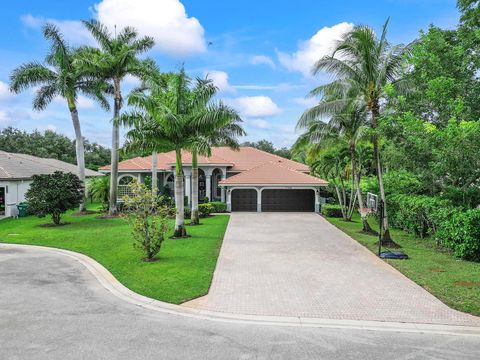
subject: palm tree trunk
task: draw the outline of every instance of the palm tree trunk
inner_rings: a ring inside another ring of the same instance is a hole
[[[158,187],[157,170],[157,154],[154,150],[154,152],[152,152],[152,159],[151,163],[152,169],[152,175],[151,179],[152,183],[152,193],[153,195],[157,195],[158,191]]]
[[[83,197],[79,207],[79,211],[82,212],[86,210],[85,201],[85,168],[84,145],[84,140],[82,135],[81,130],[78,112],[73,99],[68,99],[69,107],[73,124],[76,140],[76,156],[78,171],[78,176],[82,184],[83,192]]]
[[[380,153],[377,133],[376,135],[375,131],[372,139],[374,154],[376,169],[378,184],[379,185],[380,197],[383,202],[384,216],[383,226],[384,230],[383,241],[381,242],[385,245],[394,246],[398,246],[392,239],[390,235],[389,228],[387,208],[386,199],[383,181],[383,177],[381,163]],[[372,128],[376,131],[378,126],[377,122],[379,115],[379,106],[377,101],[373,106],[371,111],[372,119]]]
[[[114,79],[114,116],[112,128],[112,138],[111,161],[110,191],[109,202],[109,215],[116,215],[118,211],[117,206],[117,198],[118,166],[119,133],[119,128],[115,121],[119,118],[121,104],[120,79]]]
[[[198,156],[197,151],[195,148],[192,152],[192,178],[191,182],[192,186],[192,195],[191,204],[192,208],[191,215],[191,225],[197,225],[201,222],[199,221],[198,200]]]
[[[355,181],[356,185],[356,193],[358,201],[359,206],[360,210],[364,208],[363,198],[361,193],[360,184],[360,173],[357,169],[356,151],[355,146],[351,148],[352,168],[352,177]],[[369,224],[367,217],[361,213],[362,228],[362,232],[367,233],[374,233]]]
[[[175,180],[175,193],[176,213],[174,237],[187,237],[186,229],[184,225],[184,191],[183,178],[182,163],[181,150],[177,148],[176,153],[176,157]]]

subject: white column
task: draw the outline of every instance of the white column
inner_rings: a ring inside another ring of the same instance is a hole
[[[221,187],[221,201],[224,202],[226,201],[225,192],[225,188],[223,187]],[[224,172],[222,172],[222,180],[225,180],[226,178],[226,176]]]
[[[223,190],[225,192],[226,196],[227,211],[230,212],[231,212],[231,190],[230,190],[227,188]]]
[[[185,175],[185,195],[187,196],[188,200],[188,206],[192,205],[191,204],[191,175]]]
[[[257,212],[262,212],[262,193],[262,189],[258,189],[257,187]]]
[[[315,190],[315,212],[318,213],[320,212],[320,197],[319,193],[320,189],[318,188],[316,189]]]
[[[206,196],[208,197],[209,201],[212,201],[211,192],[211,174],[207,174],[207,173],[205,174],[206,180],[206,185],[205,183],[206,189]]]

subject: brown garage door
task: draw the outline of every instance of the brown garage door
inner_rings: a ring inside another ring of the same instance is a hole
[[[257,191],[254,189],[236,189],[232,191],[231,197],[232,211],[257,211]]]
[[[314,205],[315,197],[314,191],[310,189],[266,189],[262,191],[262,211],[266,212],[271,211],[285,212],[289,211],[294,212],[312,212],[316,209]]]

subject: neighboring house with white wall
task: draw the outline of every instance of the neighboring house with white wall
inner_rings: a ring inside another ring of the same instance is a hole
[[[242,147],[238,150],[233,150],[227,147],[214,147],[212,151],[212,157],[198,156],[199,175],[198,190],[200,202],[206,197],[211,201],[221,201],[226,202],[228,211],[319,211],[320,205],[325,200],[321,198],[321,191],[329,184],[325,180],[309,175],[309,169],[306,165],[250,147]],[[134,178],[141,182],[145,181],[146,177],[152,175],[152,156],[129,159],[119,163],[119,188],[118,195],[120,199],[128,190],[128,183]],[[157,154],[157,169],[158,189],[166,185],[173,191],[174,187],[175,151]],[[191,193],[191,154],[185,150],[182,154],[182,160],[184,176],[185,194],[190,205]],[[99,168],[99,172],[110,173],[110,166]]]
[[[12,216],[16,214],[16,206],[20,203],[25,201],[25,195],[31,184],[33,175],[51,174],[57,171],[68,172],[77,174],[77,166],[73,164],[67,163],[56,159],[46,158],[41,158],[30,155],[11,153],[0,151],[0,218]],[[99,176],[104,175],[86,168],[86,177]]]

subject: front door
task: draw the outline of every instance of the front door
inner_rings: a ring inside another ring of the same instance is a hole
[[[6,206],[6,194],[5,187],[0,187],[0,216],[5,216]]]

